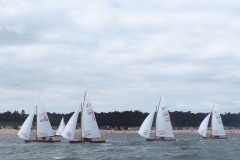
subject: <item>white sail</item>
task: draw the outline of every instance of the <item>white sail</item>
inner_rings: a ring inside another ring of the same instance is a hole
[[[37,108],[37,137],[45,137],[52,136],[54,135],[52,129],[47,113],[45,110],[45,109],[41,100],[41,97],[39,97],[39,100]]]
[[[146,118],[142,124],[138,132],[138,134],[145,138],[149,138],[150,137],[151,129],[153,121],[155,110],[153,110]]]
[[[95,116],[94,111],[92,107],[91,101],[90,100],[86,92],[85,97],[85,98],[82,110],[82,137],[85,138],[94,138],[101,137],[99,131],[99,130]]]
[[[18,133],[18,136],[23,139],[28,140],[29,140],[30,136],[31,129],[34,115],[34,111],[30,114],[29,115],[23,124],[21,128]]]
[[[63,130],[64,130],[65,126],[64,117],[63,117],[57,130],[55,135],[61,135]]]
[[[75,131],[78,117],[80,109],[80,108],[79,106],[68,122],[63,131],[61,135],[63,137],[67,139],[72,140],[74,139]]]
[[[211,113],[211,111],[205,118],[200,125],[198,131],[198,133],[204,137],[206,137],[208,122],[209,124],[209,120]]]
[[[212,135],[217,136],[224,136],[225,134],[225,133],[221,117],[219,111],[218,107],[217,106],[215,102],[212,113]]]
[[[156,122],[156,136],[161,137],[174,137],[172,127],[170,118],[165,101],[164,100],[162,96],[161,101],[161,102],[158,110]]]

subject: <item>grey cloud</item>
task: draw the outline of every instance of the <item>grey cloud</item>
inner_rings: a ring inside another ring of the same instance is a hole
[[[25,28],[23,24],[18,24],[16,25],[11,26],[7,25],[3,28],[5,28],[7,29],[7,30],[11,32],[15,32],[19,34],[23,34],[25,32]]]
[[[198,112],[208,112],[215,100],[222,111],[238,112],[239,100],[239,64],[240,60],[239,53],[239,28],[240,22],[237,15],[239,6],[237,1],[221,2],[196,2],[192,3],[188,1],[176,2],[156,1],[152,0],[147,2],[131,1],[132,2],[122,1],[82,2],[74,1],[68,4],[64,1],[44,3],[40,2],[22,1],[17,5],[13,2],[0,3],[0,27],[0,33],[4,36],[0,38],[0,85],[0,110],[4,111],[8,108],[15,110],[25,109],[27,112],[31,110],[38,98],[38,93],[42,94],[45,106],[50,112],[70,112],[80,105],[85,90],[88,89],[94,107],[97,112],[120,110],[140,110],[148,113],[157,103],[162,93],[171,111],[178,110]]]

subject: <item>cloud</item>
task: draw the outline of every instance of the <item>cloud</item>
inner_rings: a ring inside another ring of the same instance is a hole
[[[19,33],[17,34],[23,34],[25,32],[25,28],[23,24],[16,24],[18,25],[15,25],[11,26],[7,25],[4,27],[8,30],[7,31]]]
[[[41,92],[44,103],[47,111],[53,112],[68,113],[74,111],[82,102],[85,90],[87,89],[93,104],[94,109],[98,112],[133,110],[138,110],[146,112],[150,112],[158,102],[161,95],[163,95],[170,111],[208,112],[215,100],[218,104],[221,112],[238,112],[239,90],[238,92],[240,75],[239,68],[240,57],[239,53],[239,35],[240,31],[239,2],[234,0],[226,2],[220,1],[202,1],[192,2],[187,0],[170,2],[152,0],[147,2],[141,1],[103,1],[99,2],[93,1],[81,2],[75,1],[68,3],[64,1],[44,3],[27,1],[14,2],[0,2],[0,31],[1,35],[0,42],[0,107],[0,111],[12,110],[23,110],[31,112]]]

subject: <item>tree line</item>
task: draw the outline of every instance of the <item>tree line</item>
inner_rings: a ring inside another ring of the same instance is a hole
[[[136,110],[134,111],[127,111],[119,112],[117,111],[105,113],[106,112],[96,113],[95,111],[95,115],[99,127],[107,126],[116,127],[124,126],[125,128],[130,127],[137,126],[141,126],[142,123],[149,113],[144,113],[140,111]],[[175,111],[173,112],[169,112],[173,128],[174,127],[199,127],[199,126],[202,121],[207,115],[209,113],[191,113],[190,111],[186,112],[179,111]],[[6,112],[0,113],[0,125],[13,125],[17,126],[22,124],[25,120],[29,114],[25,114],[24,110],[20,111],[22,112],[16,111],[12,112],[8,111]],[[240,112],[238,113],[229,113],[221,114],[222,121],[224,126],[239,127],[240,125]],[[63,116],[66,124],[67,123],[69,119],[70,119],[74,112],[68,113],[69,114],[50,113],[48,111],[48,116],[52,126],[58,126],[62,118]],[[36,120],[36,116],[35,116],[33,121],[33,125],[35,125]],[[80,124],[81,115],[78,117],[78,121]]]

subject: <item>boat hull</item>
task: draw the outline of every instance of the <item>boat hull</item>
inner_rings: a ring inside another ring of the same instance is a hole
[[[71,144],[76,143],[87,143],[85,142],[92,143],[105,143],[105,140],[93,140],[89,141],[83,140],[71,141],[70,139],[69,143]]]
[[[228,139],[228,137],[201,137],[206,140],[212,139],[216,140],[221,139]]]
[[[146,141],[175,141],[177,140],[173,138],[169,139],[171,138],[167,139],[153,139],[147,138]]]
[[[88,141],[85,140],[77,140],[73,141],[75,140],[70,140],[69,142],[70,144],[75,143],[84,143]]]
[[[105,143],[105,140],[93,140],[91,141],[89,142],[91,143]]]
[[[25,143],[34,142],[48,143],[50,143],[61,142],[61,140],[53,140],[49,141],[47,140],[25,140]]]

